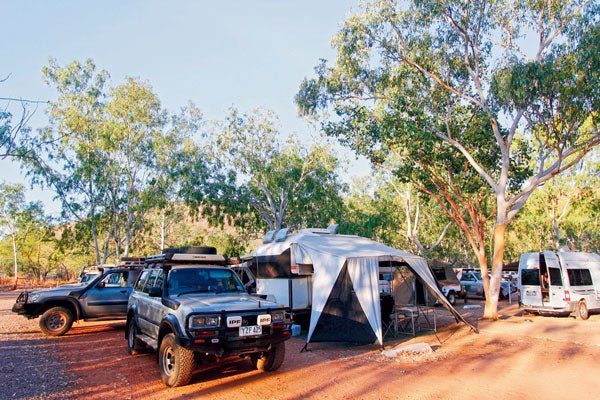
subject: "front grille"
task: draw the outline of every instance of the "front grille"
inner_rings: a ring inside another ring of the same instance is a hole
[[[242,319],[242,326],[250,326],[257,325],[257,316],[255,315],[251,315],[247,316],[243,316]]]

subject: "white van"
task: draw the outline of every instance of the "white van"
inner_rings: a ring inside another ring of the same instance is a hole
[[[575,314],[583,319],[589,319],[589,310],[600,310],[600,255],[591,253],[546,251],[538,253],[526,253],[521,255],[518,274],[518,287],[520,291],[520,307],[526,311],[539,312]]]

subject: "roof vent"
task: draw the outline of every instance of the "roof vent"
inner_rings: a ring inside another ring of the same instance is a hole
[[[289,228],[285,228],[278,231],[277,232],[275,236],[275,242],[283,242],[286,238],[289,231]]]
[[[263,242],[264,244],[269,243],[273,241],[277,232],[277,230],[271,230],[266,233],[263,239]]]

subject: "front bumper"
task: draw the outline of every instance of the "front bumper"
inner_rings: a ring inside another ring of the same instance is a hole
[[[192,337],[176,337],[176,343],[181,346],[193,351],[202,352],[219,356],[230,355],[241,355],[267,351],[271,345],[283,342],[291,337],[291,324],[285,326],[283,329],[273,330],[270,333],[254,337],[240,337],[230,329],[217,331],[215,335],[204,335]]]
[[[41,308],[41,304],[35,303],[27,303],[28,297],[28,292],[22,292],[17,299],[15,303],[12,308],[12,312],[19,314],[17,315],[22,315],[28,318],[37,318],[40,314]]]

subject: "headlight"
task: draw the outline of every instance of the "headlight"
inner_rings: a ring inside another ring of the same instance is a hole
[[[40,294],[33,294],[29,296],[28,299],[29,302],[35,302],[40,298]]]
[[[220,326],[220,316],[196,316],[191,318],[189,323],[191,329],[197,328],[212,327],[216,327]]]
[[[271,317],[273,321],[278,321],[278,322],[286,320],[285,319],[285,312],[282,310],[278,311],[275,311],[271,312]]]

